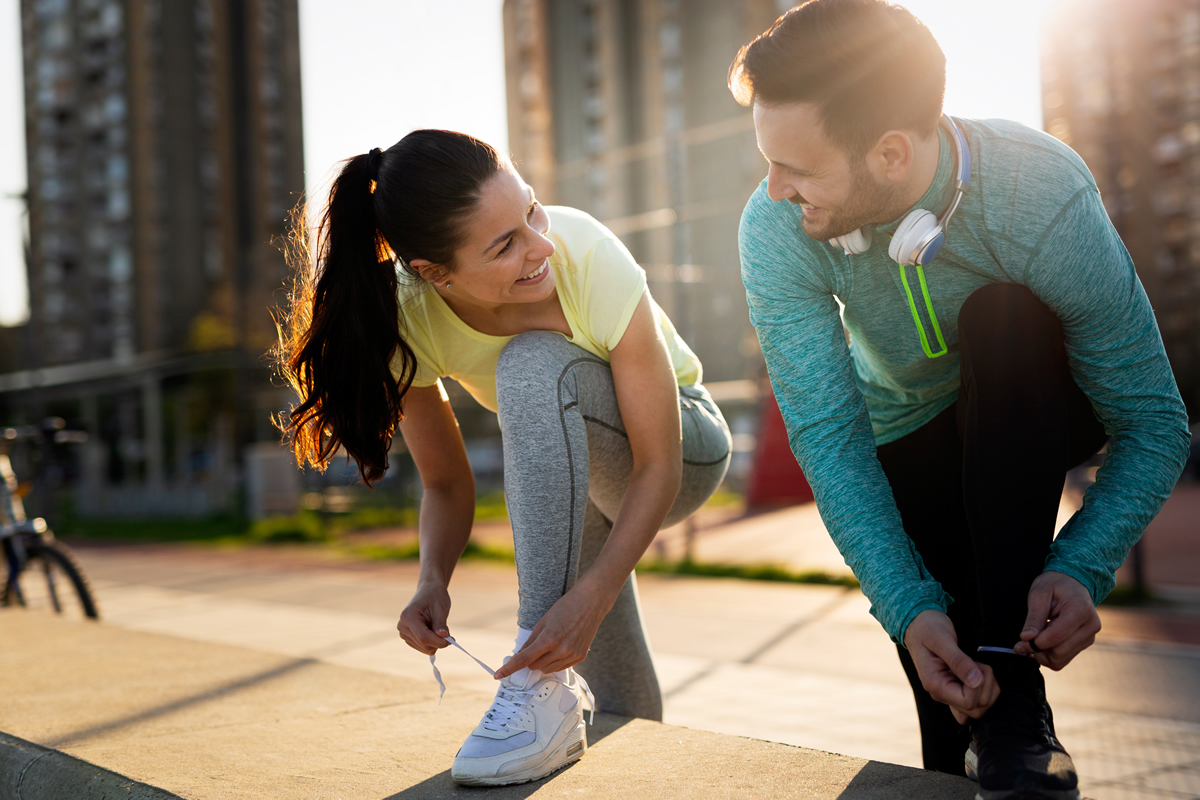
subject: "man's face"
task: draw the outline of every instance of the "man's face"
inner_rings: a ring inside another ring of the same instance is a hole
[[[803,214],[802,228],[813,239],[826,240],[846,234],[868,223],[889,221],[881,215],[894,206],[896,187],[876,180],[862,158],[851,160],[846,153],[826,138],[817,105],[808,103],[792,103],[784,105],[766,105],[754,103],[753,113],[759,148],[768,161],[768,196],[775,201],[786,200],[801,207]]]

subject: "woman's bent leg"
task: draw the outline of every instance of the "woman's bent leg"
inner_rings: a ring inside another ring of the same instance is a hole
[[[504,349],[496,374],[505,463],[505,484],[514,536],[520,591],[519,625],[530,630],[574,582],[580,568],[587,569],[604,545],[631,474],[632,454],[620,415],[609,365],[554,333],[532,332],[517,337]],[[661,697],[638,607],[635,580],[631,575],[601,627],[580,672],[590,681],[603,711],[661,720]],[[729,433],[718,410],[701,387],[681,388],[684,468],[682,486],[666,523],[681,520],[701,505],[720,483],[729,459]]]
[[[631,574],[622,588],[614,605],[600,626],[588,657],[575,668],[589,682],[603,712],[662,721],[662,697],[647,636],[642,622],[635,575]],[[611,530],[611,522],[590,502],[586,508],[579,570],[586,571],[603,547]]]
[[[590,477],[587,428],[580,400],[599,394],[613,395],[611,372],[606,363],[552,332],[530,332],[517,337],[505,347],[497,366],[497,391],[504,457],[506,498],[512,527],[519,582],[519,625],[531,630],[557,600],[569,590],[576,577]]]

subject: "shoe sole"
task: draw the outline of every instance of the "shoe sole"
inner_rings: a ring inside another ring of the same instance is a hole
[[[976,795],[975,800],[1080,800],[1081,795],[1077,789],[1065,790],[1038,790],[1034,791],[1013,789],[1007,790],[997,790],[987,791],[980,789]]]
[[[980,787],[974,800],[1080,800],[1081,796],[1078,789],[1060,790],[1044,790],[1036,791],[1011,789],[1007,790],[984,790]],[[978,758],[976,753],[969,748],[964,757],[966,774],[969,779],[978,783]]]
[[[492,777],[479,777],[469,776],[459,777],[451,776],[454,782],[461,785],[476,786],[497,786],[519,784],[544,778],[578,760],[586,753],[587,747],[585,722],[581,720],[569,734],[561,744],[551,750],[546,759],[529,769],[509,775]]]

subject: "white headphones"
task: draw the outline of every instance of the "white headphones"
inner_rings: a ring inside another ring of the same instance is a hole
[[[899,264],[907,266],[926,266],[934,260],[945,243],[945,232],[962,200],[971,178],[971,155],[964,136],[951,118],[943,113],[941,123],[948,128],[955,148],[958,167],[954,195],[946,210],[940,218],[926,209],[915,209],[905,216],[892,236],[888,249],[889,257]],[[871,247],[871,230],[861,228],[828,241],[833,245],[839,247],[849,256],[865,252]]]

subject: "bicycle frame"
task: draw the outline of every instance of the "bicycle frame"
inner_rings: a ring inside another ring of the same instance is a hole
[[[0,453],[0,532],[7,568],[6,591],[11,590],[22,598],[19,577],[27,562],[26,551],[28,541],[42,539],[48,528],[43,518],[27,519],[18,489],[18,483],[7,453]],[[57,608],[57,596],[54,600]],[[51,586],[52,595],[55,589]]]

